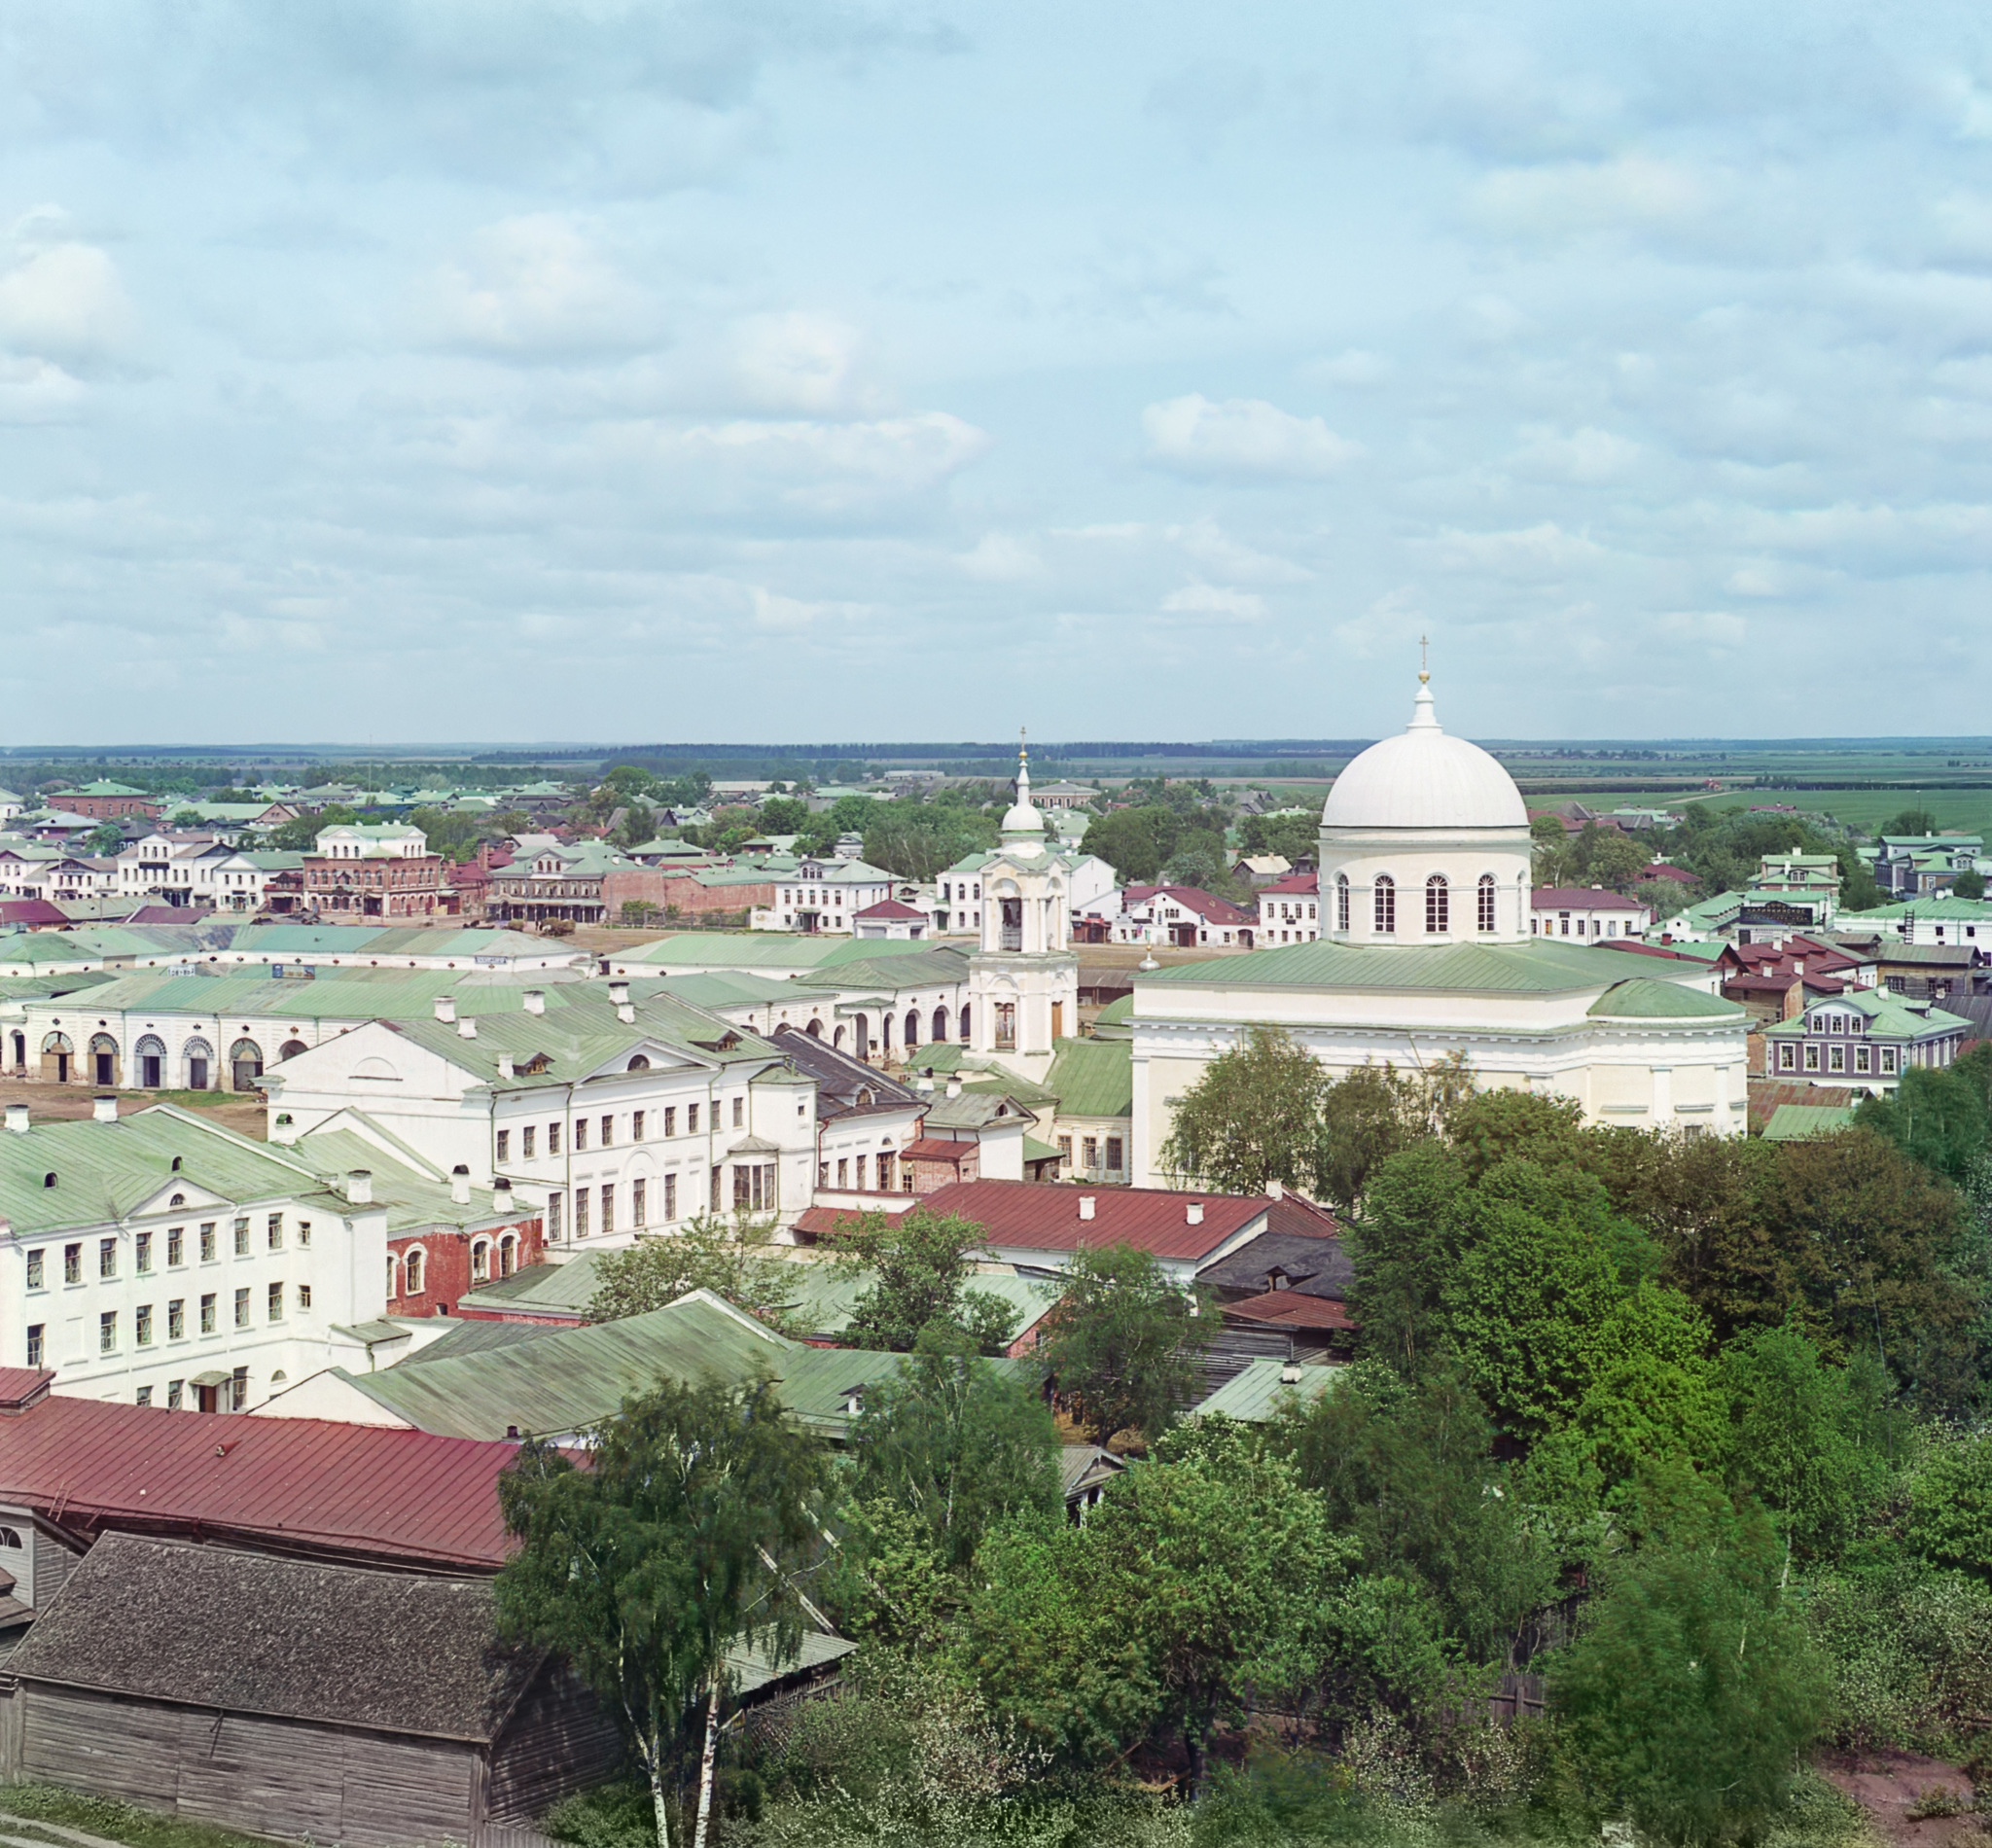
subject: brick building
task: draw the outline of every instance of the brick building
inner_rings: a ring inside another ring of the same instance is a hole
[[[454,912],[457,899],[445,881],[445,861],[430,851],[422,831],[407,826],[354,824],[326,829],[318,835],[316,854],[306,857],[302,867],[304,905],[336,919],[422,917]]]
[[[157,820],[162,812],[163,802],[144,792],[112,781],[98,781],[75,790],[61,792],[51,800],[66,812],[99,821],[132,815]]]

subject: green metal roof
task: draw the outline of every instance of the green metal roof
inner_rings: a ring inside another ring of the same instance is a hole
[[[1281,1377],[1286,1364],[1274,1359],[1259,1359],[1248,1362],[1242,1371],[1193,1407],[1190,1416],[1216,1414],[1246,1422],[1267,1422],[1286,1405],[1315,1401],[1338,1385],[1342,1368],[1324,1366],[1298,1367],[1298,1382],[1287,1384]]]
[[[1056,1095],[1059,1115],[1091,1118],[1132,1117],[1132,1040],[1059,1040],[1045,1084]]]
[[[609,951],[612,961],[710,969],[822,969],[855,961],[874,962],[903,955],[934,953],[931,946],[917,940],[864,940],[777,932],[680,932],[626,951]]]
[[[1163,986],[1189,985],[1250,988],[1324,988],[1462,992],[1573,993],[1613,984],[1624,968],[1616,951],[1539,942],[1520,944],[1467,943],[1422,947],[1343,944],[1320,940],[1133,975],[1136,996]]]
[[[1865,1038],[1917,1040],[1958,1030],[1973,1031],[1971,1021],[1931,1005],[1915,1006],[1886,990],[1849,989],[1839,995],[1807,1003],[1807,1014],[1821,1010],[1853,1012],[1862,1014],[1868,1023]],[[1774,1023],[1764,1029],[1766,1038],[1805,1038],[1805,1017],[1801,1017]]]
[[[572,1315],[584,1311],[599,1287],[598,1253],[582,1253],[561,1263],[542,1262],[523,1267],[509,1277],[492,1281],[461,1299],[460,1308],[501,1310],[519,1314],[539,1312]]]
[[[1101,1009],[1096,1018],[1096,1025],[1125,1025],[1131,1023],[1133,997],[1131,993],[1118,998]]]
[[[1735,1003],[1675,981],[1637,977],[1618,982],[1585,1011],[1590,1017],[1628,1019],[1718,1019],[1740,1020],[1746,1017],[1744,1010]]]
[[[1912,916],[1916,919],[1992,925],[1992,903],[1960,899],[1946,894],[1892,905],[1862,912],[1842,911],[1837,918],[1840,929],[1852,924],[1876,925],[1901,922]]]
[[[1855,1116],[1854,1107],[1783,1104],[1777,1107],[1762,1133],[1767,1140],[1798,1140],[1833,1134],[1851,1125]]]
[[[103,1124],[88,1119],[37,1123],[25,1134],[0,1132],[0,1210],[18,1237],[123,1219],[166,1191],[176,1181],[207,1191],[236,1204],[291,1196],[343,1212],[346,1203],[326,1191],[311,1167],[284,1152],[247,1139],[170,1105],[159,1105]],[[45,1185],[48,1174],[56,1176],[55,1186]]]

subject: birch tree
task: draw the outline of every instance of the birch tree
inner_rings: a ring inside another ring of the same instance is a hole
[[[650,1786],[660,1848],[683,1842],[673,1817],[696,1749],[696,1797],[691,1848],[704,1848],[712,1798],[721,1704],[728,1689],[727,1653],[737,1643],[758,1647],[779,1664],[796,1658],[803,1625],[803,1601],[796,1582],[815,1532],[811,1513],[822,1472],[818,1446],[784,1417],[767,1381],[746,1387],[663,1385],[598,1428],[586,1469],[554,1444],[529,1439],[500,1484],[502,1514],[521,1546],[497,1580],[500,1631],[513,1640],[549,1649],[564,1658],[622,1723]]]

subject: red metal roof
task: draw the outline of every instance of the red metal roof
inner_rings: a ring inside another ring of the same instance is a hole
[[[1127,1243],[1162,1258],[1203,1261],[1242,1231],[1263,1220],[1273,1202],[1262,1197],[1116,1188],[1091,1191],[1072,1186],[998,1180],[952,1183],[925,1196],[921,1204],[937,1215],[958,1215],[984,1226],[992,1246],[1059,1252]],[[1191,1223],[1188,1210],[1195,1204],[1203,1208],[1200,1223]],[[1093,1201],[1093,1218],[1081,1218],[1081,1201]]]
[[[1285,1327],[1348,1330],[1358,1327],[1341,1302],[1284,1289],[1224,1305],[1222,1313],[1227,1318],[1238,1318]]]
[[[1200,888],[1175,885],[1129,885],[1123,895],[1123,913],[1153,899],[1165,898],[1179,902],[1187,909],[1212,923],[1224,925],[1249,925],[1256,922],[1256,914],[1245,910]]]
[[[1640,954],[1673,960],[1693,961],[1700,960],[1661,946],[1645,943],[1631,938],[1604,939],[1599,946],[1612,950]]]
[[[107,1530],[236,1538],[350,1562],[495,1572],[508,1554],[495,1485],[518,1446],[410,1431],[308,1419],[173,1411],[53,1395],[17,1415],[0,1418],[0,1502],[29,1506],[62,1525],[90,1534]]]
[[[15,925],[66,925],[71,921],[67,913],[50,902],[37,899],[0,900],[0,923]]]
[[[871,1211],[882,1211],[893,1217],[916,1205],[926,1205],[926,1198],[908,1197],[898,1203],[889,1205],[882,1200],[878,1207],[863,1209],[820,1206],[810,1206],[798,1217],[794,1228],[800,1234],[821,1239],[853,1228]],[[973,1144],[962,1144],[963,1148],[977,1147]]]
[[[0,1368],[0,1407],[15,1408],[24,1404],[46,1390],[54,1377],[53,1370],[34,1368]]]
[[[961,1141],[922,1137],[901,1150],[902,1158],[912,1158],[946,1161],[957,1165],[979,1150],[979,1143],[973,1141]]]
[[[854,914],[858,918],[925,920],[927,914],[913,906],[895,900],[885,900]]]
[[[1341,1229],[1337,1217],[1328,1208],[1290,1191],[1269,1203],[1267,1230],[1279,1234],[1331,1238],[1339,1238]]]
[[[1312,871],[1289,873],[1260,889],[1260,896],[1300,895],[1317,896],[1319,887],[1319,873]]]
[[[1668,880],[1684,884],[1695,884],[1695,875],[1685,869],[1656,862],[1647,867],[1638,876],[1640,881]]]

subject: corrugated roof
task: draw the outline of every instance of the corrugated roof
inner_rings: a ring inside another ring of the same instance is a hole
[[[1762,1132],[1765,1140],[1797,1140],[1833,1134],[1851,1125],[1855,1117],[1855,1107],[1811,1106],[1780,1103]]]
[[[1341,1331],[1351,1330],[1358,1326],[1339,1300],[1289,1288],[1225,1304],[1222,1312],[1226,1319],[1236,1318],[1249,1322],[1291,1328]]]
[[[1539,942],[1522,944],[1466,943],[1429,947],[1344,944],[1321,941],[1250,952],[1246,955],[1132,974],[1137,999],[1151,991],[1176,985],[1463,992],[1573,993],[1609,984],[1618,977],[1612,964],[1599,962],[1604,950]],[[1148,1013],[1166,997],[1157,993],[1139,1013]]]
[[[1060,1115],[1093,1118],[1132,1118],[1132,1040],[1086,1040],[1067,1039],[1058,1041],[1045,1083],[1047,1088],[1055,1094]]]
[[[1143,1189],[1106,1188],[1096,1190],[1015,1181],[982,1180],[952,1184],[923,1197],[921,1205],[938,1216],[958,1215],[983,1226],[993,1247],[1051,1252],[1130,1244],[1161,1258],[1202,1260],[1265,1215],[1270,1204],[1265,1198]],[[1093,1201],[1093,1218],[1081,1218],[1081,1201]],[[1201,1204],[1201,1222],[1190,1223],[1188,1208]]]
[[[581,1253],[561,1263],[543,1262],[525,1266],[507,1278],[493,1280],[459,1300],[458,1313],[478,1310],[516,1315],[544,1314],[579,1317],[599,1288],[598,1253]]]
[[[1248,1362],[1243,1370],[1193,1407],[1190,1416],[1220,1415],[1246,1422],[1267,1422],[1286,1405],[1309,1403],[1337,1387],[1343,1368],[1324,1366],[1303,1366],[1290,1369],[1279,1360],[1260,1359]],[[1288,1369],[1298,1376],[1291,1383],[1282,1377]]]
[[[1727,1001],[1676,981],[1637,977],[1618,982],[1587,1009],[1587,1015],[1598,1018],[1743,1020],[1745,1012]]]
[[[60,1512],[65,1524],[91,1532],[120,1527],[239,1539],[361,1561],[451,1564],[468,1570],[496,1571],[509,1551],[497,1504],[496,1481],[516,1454],[516,1445],[373,1426],[243,1413],[201,1415],[56,1395],[0,1422],[0,1500]]]

